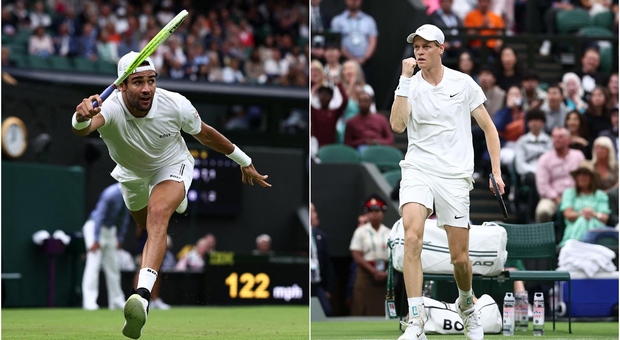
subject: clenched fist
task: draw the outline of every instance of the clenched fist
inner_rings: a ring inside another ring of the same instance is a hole
[[[415,67],[417,66],[417,60],[412,57],[405,59],[402,62],[402,75],[409,78],[413,75]]]

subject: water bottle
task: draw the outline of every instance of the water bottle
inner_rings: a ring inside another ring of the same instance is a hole
[[[518,291],[514,293],[515,299],[515,331],[527,332],[528,328],[529,321],[528,314],[528,291]]]
[[[507,292],[504,299],[503,312],[503,335],[510,336],[514,335],[514,330],[515,322],[514,324],[515,304],[515,299],[512,292]]]
[[[544,297],[542,292],[536,292],[534,296],[533,321],[533,336],[540,336],[544,335],[544,324],[545,314]]]

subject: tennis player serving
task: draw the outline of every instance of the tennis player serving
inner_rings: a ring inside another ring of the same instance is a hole
[[[406,331],[398,340],[425,340],[423,316],[424,310],[422,295],[423,274],[420,255],[422,250],[425,219],[432,213],[434,202],[438,219],[438,226],[446,230],[454,271],[454,275],[459,291],[456,308],[464,322],[466,339],[476,340],[483,339],[484,335],[472,288],[472,267],[468,252],[469,240],[469,192],[473,187],[473,148],[471,130],[471,116],[473,116],[483,130],[491,158],[492,170],[502,194],[504,189],[500,168],[500,144],[497,131],[488,113],[482,104],[486,99],[482,90],[470,76],[443,66],[441,58],[444,51],[444,33],[434,25],[423,25],[407,37],[407,42],[413,44],[415,58],[408,58],[402,61],[402,74],[400,78],[390,116],[391,128],[399,134],[407,128],[408,150],[401,164],[402,174],[399,211],[403,218],[405,238],[404,276],[409,308],[409,318]],[[422,71],[413,75],[416,65]]]
[[[129,297],[124,306],[125,324],[122,332],[126,337],[139,339],[147,317],[150,293],[156,280],[166,249],[167,227],[174,211],[181,213],[187,208],[187,192],[192,181],[194,161],[181,134],[181,130],[193,136],[201,143],[227,156],[240,165],[242,181],[251,185],[255,182],[264,187],[271,187],[266,181],[268,176],[259,174],[255,169],[250,157],[216,130],[204,123],[190,101],[180,94],[156,87],[157,72],[151,59],[147,58],[140,66],[119,85],[118,89],[103,103],[98,94],[83,99],[77,107],[72,120],[73,132],[81,137],[97,130],[107,146],[111,157],[117,165],[110,175],[120,183],[125,204],[139,227],[147,230],[148,238],[142,254],[142,263],[135,292]],[[121,76],[138,54],[131,51],[120,59],[118,65],[118,75]],[[93,101],[98,102],[98,107],[93,107]]]

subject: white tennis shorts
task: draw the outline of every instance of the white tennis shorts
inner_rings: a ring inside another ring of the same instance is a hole
[[[399,195],[400,199],[399,212],[402,216],[402,208],[405,204],[414,202],[422,205],[432,212],[434,203],[439,227],[443,229],[445,225],[456,227],[468,228],[470,200],[469,191],[473,189],[473,178],[448,178],[438,177],[428,173],[413,169],[402,169],[402,177]]]
[[[164,168],[152,175],[137,179],[133,178],[125,178],[117,173],[115,178],[121,185],[121,189],[125,204],[130,211],[137,211],[142,209],[148,205],[150,193],[154,186],[161,182],[168,180],[173,180],[179,182],[183,181],[186,196],[193,178],[194,162],[191,158],[181,162]]]

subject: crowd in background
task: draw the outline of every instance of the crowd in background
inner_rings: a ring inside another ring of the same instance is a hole
[[[262,84],[303,87],[308,85],[308,48],[309,34],[307,2],[302,0],[292,1],[277,0],[201,2],[197,1],[147,0],[140,1],[62,0],[32,1],[19,0],[2,2],[2,35],[9,38],[25,32],[29,32],[28,54],[46,57],[56,55],[72,58],[85,58],[94,62],[100,59],[115,63],[125,54],[131,51],[140,51],[181,9],[186,9],[190,14],[171,37],[151,56],[161,77],[197,81]],[[3,65],[10,63],[9,50],[3,49]]]
[[[618,224],[618,73],[603,72],[601,66],[601,51],[606,43],[592,41],[584,45],[581,54],[575,56],[574,70],[562,71],[559,78],[541,80],[538,74],[526,70],[516,47],[504,42],[502,36],[527,34],[525,0],[430,0],[424,2],[428,7],[428,21],[442,29],[446,37],[444,59],[455,58],[454,68],[471,76],[482,88],[487,99],[484,104],[499,132],[501,144],[501,161],[509,198],[520,223],[555,221],[558,226],[556,240],[562,246],[570,239],[582,240],[589,230]],[[387,121],[389,107],[378,111],[374,104],[374,94],[371,67],[373,53],[381,34],[390,32],[379,32],[371,14],[361,11],[362,0],[343,0],[346,8],[342,13],[328,13],[319,0],[311,0],[311,27],[313,34],[310,68],[311,100],[311,134],[315,152],[322,146],[338,143],[350,146],[361,152],[365,146],[376,144],[395,146],[394,136]],[[600,13],[612,12],[614,19],[609,31],[618,34],[618,1],[537,1],[545,34],[559,34],[555,17],[558,12],[580,8],[593,17]],[[472,120],[475,160],[474,179],[483,180],[491,170],[483,132]],[[549,41],[539,41],[536,50],[542,58],[561,50]],[[486,53],[482,41],[474,39],[460,40],[463,34],[498,36],[486,41]],[[380,74],[390,74],[389,68],[399,72],[399,65],[391,65]]]

